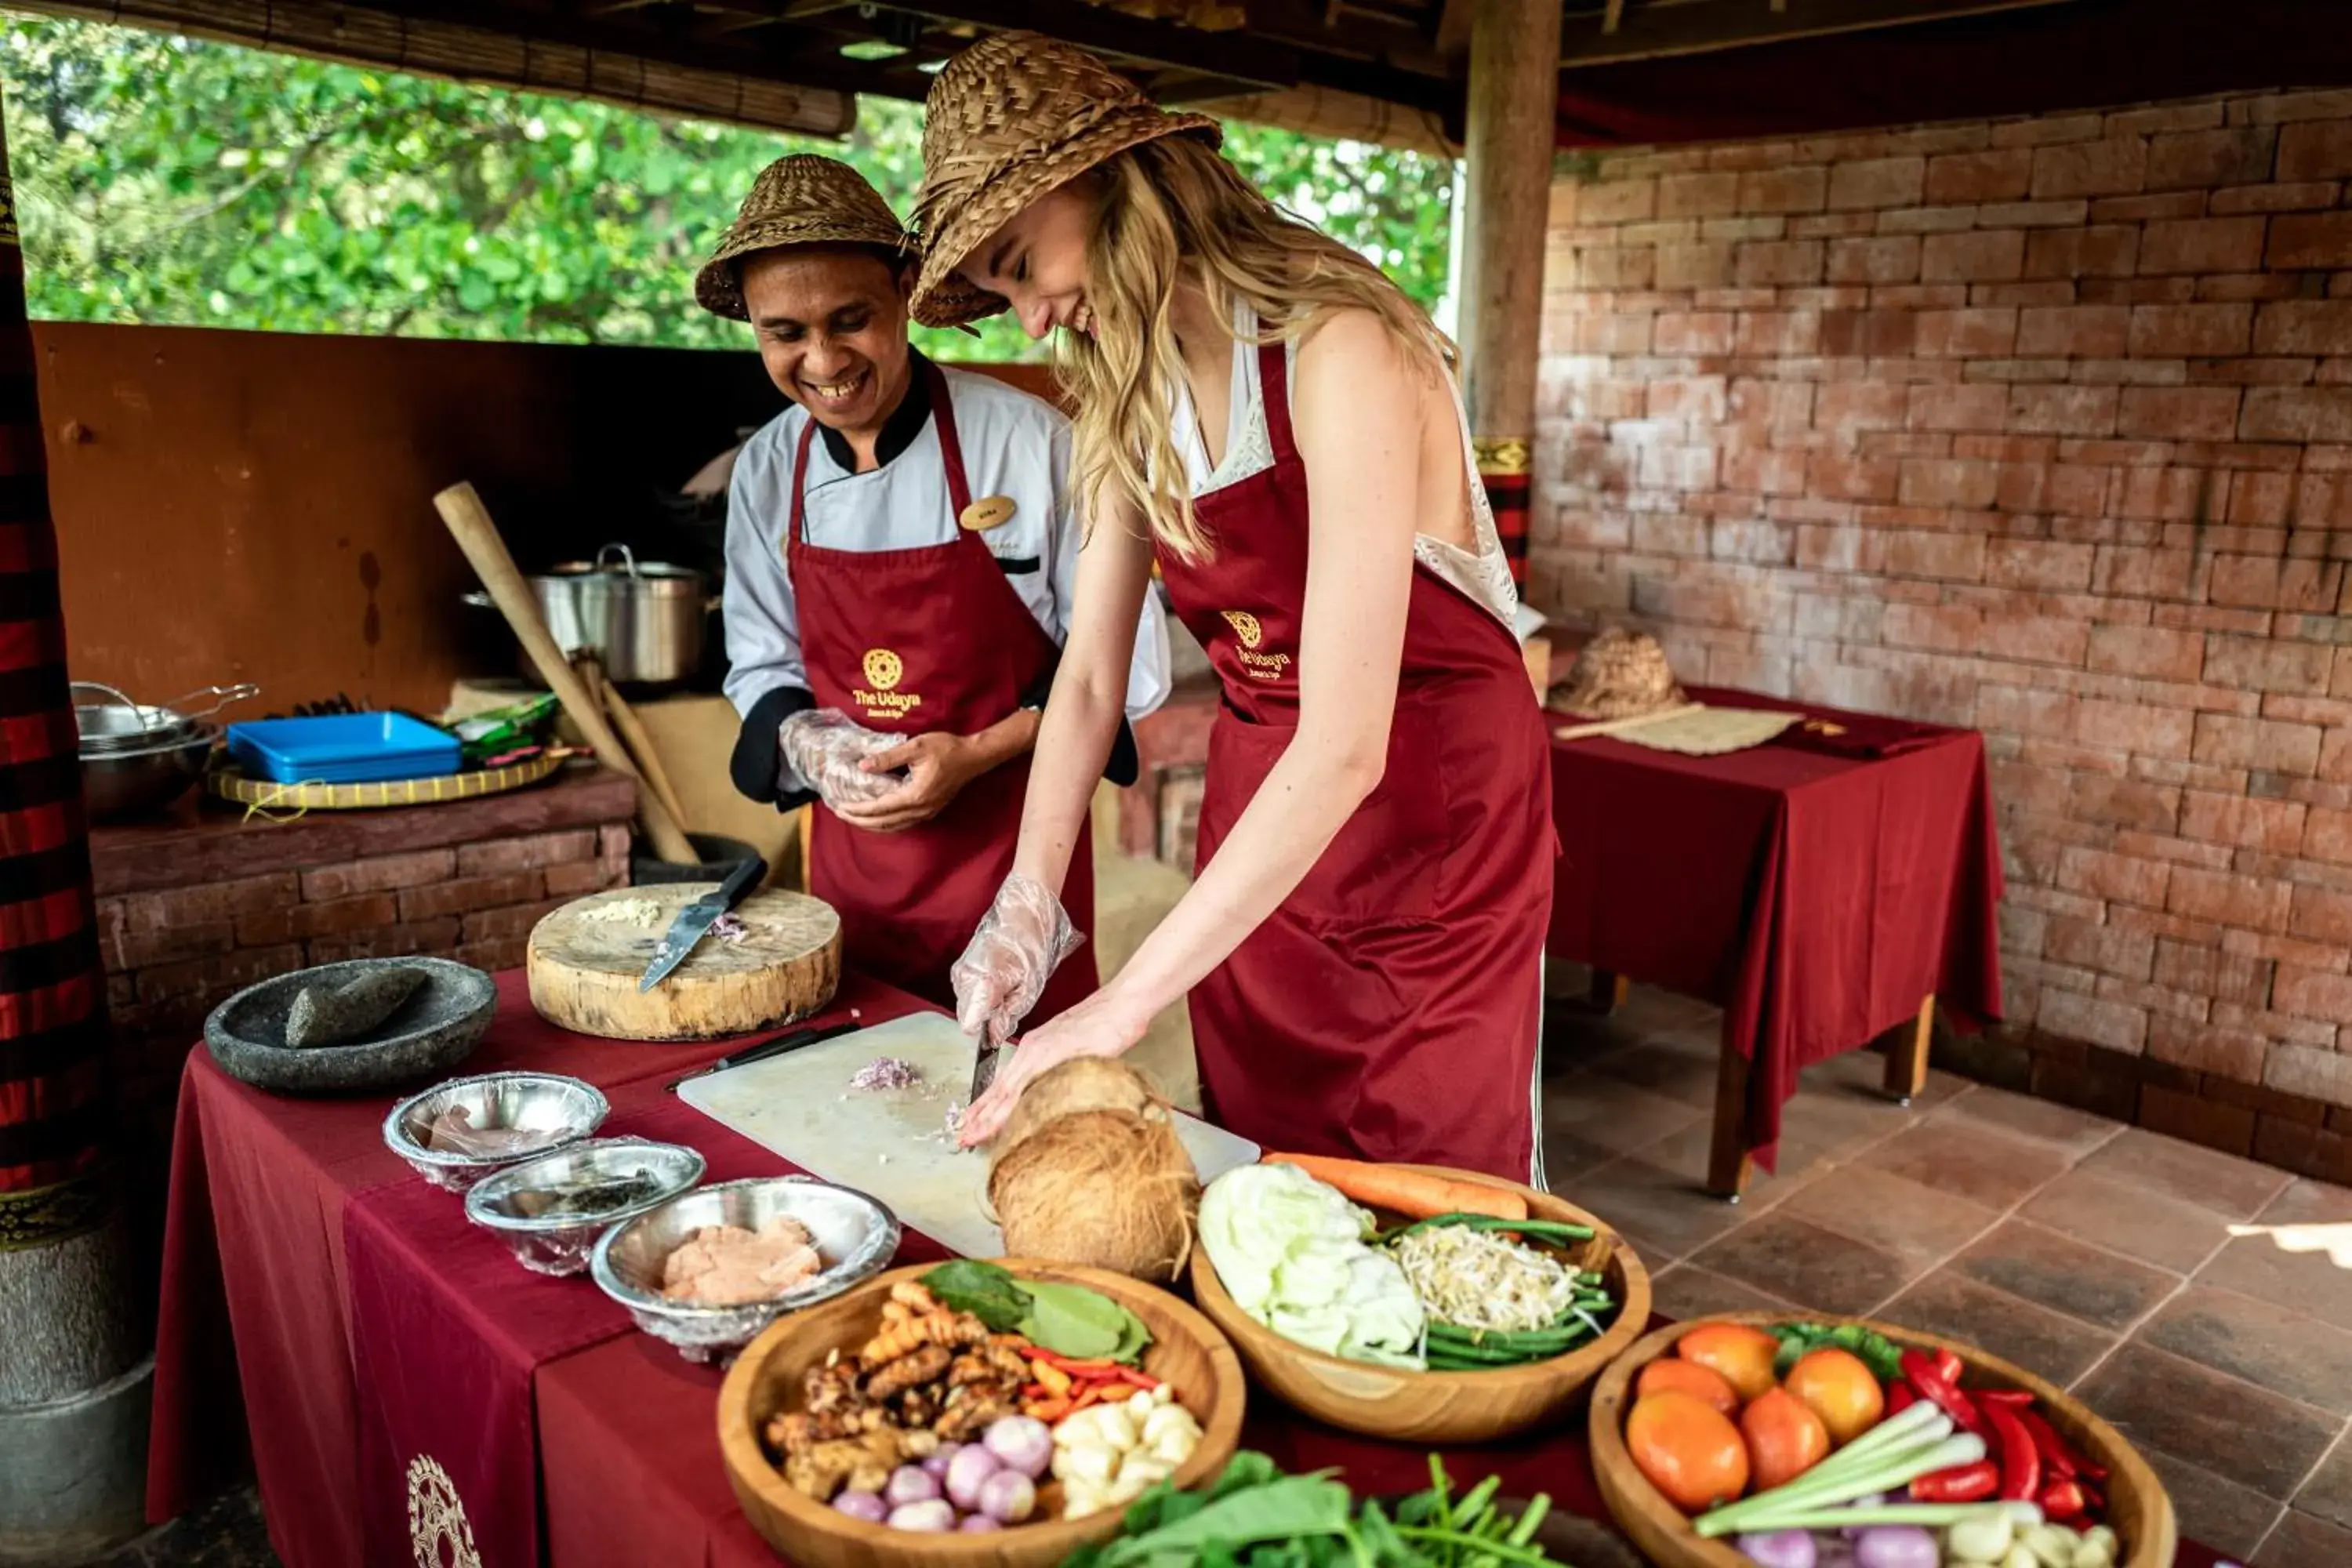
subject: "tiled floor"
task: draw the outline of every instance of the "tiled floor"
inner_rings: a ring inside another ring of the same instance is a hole
[[[1622,1229],[1654,1272],[1659,1310],[1680,1317],[1712,1310],[1785,1308],[1867,1314],[1974,1341],[2075,1391],[2142,1447],[2172,1492],[2184,1532],[2263,1568],[2352,1567],[2352,1192],[1940,1073],[1908,1109],[1880,1093],[1880,1059],[1865,1051],[1811,1068],[1786,1111],[1780,1165],[1735,1206],[1701,1191],[1717,1043],[1712,1009],[1641,989],[1608,1019],[1555,1006],[1547,1039],[1547,1164],[1551,1186]]]

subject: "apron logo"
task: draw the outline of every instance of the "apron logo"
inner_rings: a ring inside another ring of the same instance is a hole
[[[867,719],[901,720],[922,703],[919,693],[897,691],[905,673],[902,658],[893,650],[879,647],[867,650],[862,658],[862,671],[867,686],[853,689],[853,699]]]
[[[959,519],[961,528],[970,531],[983,531],[995,528],[1010,521],[1015,514],[1018,506],[1009,496],[994,495],[974,500],[963,510]]]
[[[407,1515],[416,1568],[483,1568],[463,1506],[449,1476],[430,1456],[419,1455],[407,1468]]]
[[[1266,654],[1258,651],[1264,640],[1264,626],[1254,615],[1244,611],[1227,610],[1220,613],[1232,627],[1241,646],[1239,659],[1246,674],[1255,679],[1265,681],[1276,681],[1282,679],[1291,660],[1288,655],[1280,653]]]

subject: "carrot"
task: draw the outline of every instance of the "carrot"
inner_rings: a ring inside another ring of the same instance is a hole
[[[1280,1153],[1263,1156],[1265,1162],[1294,1165],[1358,1203],[1417,1219],[1454,1213],[1467,1213],[1514,1220],[1527,1219],[1528,1211],[1523,1196],[1510,1190],[1392,1166],[1320,1156]]]

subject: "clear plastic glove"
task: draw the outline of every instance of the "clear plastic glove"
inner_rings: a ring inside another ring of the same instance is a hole
[[[904,737],[866,729],[837,710],[823,709],[794,713],[779,723],[778,742],[784,760],[830,808],[868,803],[890,794],[903,780],[898,773],[867,773],[860,765],[864,760],[897,749]]]
[[[1056,897],[1036,879],[1016,871],[1007,878],[950,974],[956,996],[958,1023],[964,1032],[1001,1046],[1013,1035],[1038,1000],[1056,966],[1083,942]]]

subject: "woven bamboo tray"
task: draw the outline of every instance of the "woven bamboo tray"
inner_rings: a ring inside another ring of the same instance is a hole
[[[1658,1568],[1752,1568],[1751,1562],[1727,1541],[1701,1539],[1685,1515],[1648,1482],[1627,1451],[1622,1433],[1634,1379],[1649,1363],[1670,1354],[1682,1335],[1705,1323],[1728,1322],[1766,1328],[1790,1320],[1788,1313],[1725,1314],[1675,1323],[1641,1339],[1603,1373],[1593,1393],[1590,1421],[1591,1451],[1602,1498],[1620,1527]],[[1966,1364],[1965,1386],[2018,1388],[2032,1392],[2050,1423],[2086,1455],[2108,1468],[2106,1520],[2122,1544],[2117,1568],[2172,1568],[2178,1540],[2174,1510],[2157,1476],[2117,1431],[2081,1403],[2033,1373],[1973,1346],[1868,1320],[1818,1318],[1806,1321],[1863,1323],[1897,1343],[1929,1350],[1947,1347]]]
[[[1193,1294],[1202,1312],[1230,1337],[1254,1380],[1286,1403],[1328,1425],[1396,1442],[1468,1443],[1501,1438],[1559,1420],[1583,1402],[1594,1379],[1640,1336],[1649,1321],[1652,1297],[1648,1271],[1630,1247],[1602,1220],[1555,1196],[1482,1173],[1434,1167],[1405,1167],[1519,1192],[1535,1217],[1591,1226],[1597,1234],[1580,1252],[1579,1267],[1600,1269],[1621,1309],[1602,1336],[1563,1357],[1490,1371],[1461,1373],[1399,1369],[1326,1355],[1277,1335],[1244,1312],[1222,1285],[1203,1248],[1194,1247],[1190,1268]],[[1401,1215],[1381,1214],[1383,1226],[1400,1223]]]
[[[367,809],[432,805],[503,793],[541,782],[560,768],[562,757],[543,754],[502,767],[428,777],[361,784],[282,783],[251,777],[234,766],[223,766],[207,776],[207,789],[212,795],[260,811]]]

